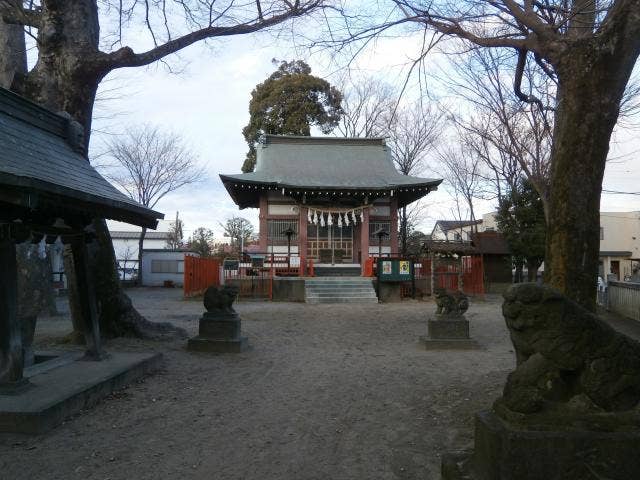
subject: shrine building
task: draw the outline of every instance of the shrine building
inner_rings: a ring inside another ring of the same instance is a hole
[[[259,237],[260,251],[266,254],[277,253],[298,257],[303,273],[310,259],[318,266],[343,266],[360,267],[369,256],[396,256],[398,252],[398,210],[435,190],[442,180],[401,175],[394,167],[389,149],[382,138],[351,138],[266,135],[257,148],[257,162],[254,172],[234,175],[220,175],[222,181],[233,200],[241,208],[259,208]],[[386,232],[379,243],[381,229]]]

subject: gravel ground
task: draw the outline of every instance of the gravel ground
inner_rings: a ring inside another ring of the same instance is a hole
[[[473,413],[488,408],[500,392],[506,376],[514,364],[514,355],[500,311],[500,297],[473,302],[467,314],[471,324],[471,334],[484,348],[476,351],[424,351],[417,339],[426,333],[426,318],[436,309],[432,302],[407,301],[400,304],[370,305],[312,305],[288,303],[242,302],[235,304],[252,348],[241,354],[209,355],[186,352],[186,341],[149,341],[119,339],[106,343],[107,351],[162,351],[166,365],[162,371],[110,396],[97,406],[70,419],[50,433],[36,437],[0,434],[0,479],[202,479],[247,480],[438,479],[442,452],[471,447],[473,438]],[[130,291],[134,304],[149,320],[170,321],[196,335],[201,302],[182,300],[180,290],[136,289]],[[55,340],[71,330],[67,312],[62,317],[41,319],[35,339],[40,348],[62,347]]]

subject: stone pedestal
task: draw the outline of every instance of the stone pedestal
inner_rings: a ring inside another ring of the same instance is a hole
[[[477,413],[475,424],[475,449],[471,452],[460,452],[444,455],[442,462],[442,480],[575,480],[598,479],[623,480],[640,478],[640,425],[630,424],[627,428],[620,426],[616,431],[604,431],[574,427],[561,430],[537,430],[530,426],[525,427],[507,422],[491,411]]]
[[[420,339],[427,349],[445,349],[449,348],[458,349],[474,349],[479,348],[478,343],[469,337],[469,322],[462,314],[444,314],[440,315],[436,314],[434,318],[428,319],[428,334]]]
[[[189,340],[188,345],[188,349],[194,351],[227,353],[244,351],[248,346],[247,337],[241,337],[241,318],[235,313],[223,313],[205,312],[200,320],[199,327],[199,335]]]

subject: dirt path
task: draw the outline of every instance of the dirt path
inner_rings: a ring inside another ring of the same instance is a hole
[[[183,342],[165,343],[119,339],[106,345],[109,350],[156,350],[165,353],[165,370],[116,394],[49,433],[38,437],[0,435],[0,479],[202,479],[247,480],[438,479],[441,453],[471,446],[473,413],[488,406],[498,396],[507,374],[515,362],[497,299],[473,303],[468,313],[472,334],[486,349],[481,351],[425,351],[419,347],[418,337],[426,333],[426,316],[435,309],[429,302],[358,306],[261,303],[244,302],[236,306],[253,349],[241,354],[209,355],[188,353]],[[181,300],[179,291],[142,289],[131,291],[135,305],[151,320],[171,321],[196,334],[200,303]],[[37,334],[38,344],[48,346],[53,338],[68,332],[69,318],[41,320]]]

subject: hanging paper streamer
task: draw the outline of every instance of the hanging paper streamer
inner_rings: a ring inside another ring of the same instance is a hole
[[[312,221],[312,213],[311,209],[308,209],[308,223],[311,223]]]
[[[337,221],[338,227],[342,228],[343,224],[342,217],[340,213],[338,213],[338,219]]]
[[[328,213],[328,219],[327,223],[329,226],[333,225],[333,222],[331,213]]]
[[[318,214],[316,210],[314,210],[313,215],[313,224],[317,225],[318,223]]]
[[[320,216],[320,223],[321,227],[325,227],[325,224],[324,215],[321,211]]]
[[[349,226],[349,212],[346,212],[344,215],[344,219],[346,227],[347,226]]]
[[[360,220],[362,224],[364,221],[364,210],[360,210]]]

